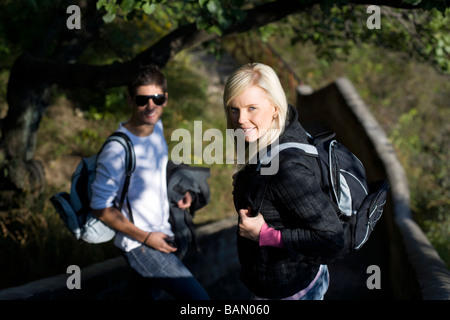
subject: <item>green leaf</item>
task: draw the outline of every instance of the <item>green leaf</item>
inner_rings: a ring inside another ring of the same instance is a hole
[[[145,14],[149,15],[153,13],[156,9],[156,5],[155,3],[149,4],[150,3],[145,3],[142,7],[143,10]]]
[[[121,9],[125,12],[123,13],[127,13],[133,10],[133,9],[135,2],[134,0],[123,0],[121,5]]]
[[[221,8],[219,2],[216,0],[210,0],[206,6],[209,12],[213,14],[217,13],[220,9]]]
[[[222,30],[224,30],[228,28],[232,23],[232,17],[231,17],[227,15],[222,12],[218,15],[217,20],[218,24]]]
[[[199,0],[198,2],[200,7],[204,7],[205,5],[209,0]]]
[[[215,33],[219,35],[220,36],[222,36],[222,30],[216,25],[214,25],[205,30],[209,33]]]
[[[115,19],[116,15],[117,14],[109,12],[102,17],[102,18],[105,23],[110,23]]]
[[[107,0],[98,0],[96,4],[97,11],[98,10],[99,10],[103,7],[105,6]]]

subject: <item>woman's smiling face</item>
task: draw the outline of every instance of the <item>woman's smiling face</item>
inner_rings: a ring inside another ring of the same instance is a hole
[[[265,91],[257,86],[252,86],[248,88],[240,95],[231,100],[228,106],[228,110],[232,124],[235,129],[242,129],[245,137],[245,141],[250,142],[254,142],[266,133],[272,128],[272,122],[277,113],[275,106],[269,100]]]

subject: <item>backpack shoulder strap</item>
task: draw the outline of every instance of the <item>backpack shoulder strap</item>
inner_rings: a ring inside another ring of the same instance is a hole
[[[102,148],[98,154],[99,154],[108,142],[115,141],[119,142],[124,148],[126,152],[126,157],[125,161],[126,165],[126,171],[130,173],[134,172],[136,163],[135,156],[134,147],[132,142],[128,135],[122,132],[120,132],[116,131],[109,136],[103,145]]]
[[[133,144],[130,138],[126,134],[122,132],[116,131],[109,136],[103,145],[98,154],[98,156],[106,145],[108,143],[112,141],[116,141],[120,143],[124,147],[125,151],[126,175],[122,192],[121,196],[119,200],[119,205],[118,209],[121,210],[126,196],[127,194],[130,182],[131,176],[135,169],[136,163],[134,148]],[[130,205],[128,201],[127,202],[130,215],[130,221],[134,222]]]
[[[315,157],[319,157],[318,151],[316,147],[312,145],[303,143],[291,142],[283,143],[278,145],[274,147],[265,154],[259,162],[257,166],[256,171],[260,170],[261,165],[265,165],[269,164],[274,157],[282,151],[289,148],[294,148],[302,150],[306,155]],[[263,202],[268,185],[270,181],[266,181],[265,186],[263,187],[263,191],[259,196],[259,201],[260,203],[258,213],[262,207]]]
[[[276,146],[267,152],[262,158],[258,164],[257,169],[258,170],[259,170],[261,165],[265,165],[269,164],[274,157],[279,153],[284,150],[290,148],[294,148],[302,150],[305,154],[310,156],[317,157],[319,156],[317,148],[313,145],[304,143],[290,142],[286,143],[283,143]]]

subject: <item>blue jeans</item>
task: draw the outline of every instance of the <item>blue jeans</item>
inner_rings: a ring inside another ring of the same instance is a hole
[[[291,296],[280,299],[283,300],[323,300],[324,296],[327,291],[329,284],[329,274],[328,270],[327,265],[321,265],[315,279],[313,281],[308,287]],[[253,295],[253,300],[270,300],[265,298],[264,298]]]
[[[156,293],[159,293],[161,289],[164,290],[176,299],[189,300],[209,300],[209,296],[204,289],[182,262],[174,253],[164,253],[146,246],[140,246],[124,254],[130,266],[139,273],[142,277],[151,278],[153,296],[156,297]]]
[[[324,296],[328,289],[329,283],[329,274],[328,269],[326,265],[321,265],[319,278],[317,280],[307,293],[298,300],[323,300]]]

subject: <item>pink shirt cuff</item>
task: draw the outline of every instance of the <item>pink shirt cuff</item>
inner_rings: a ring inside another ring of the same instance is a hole
[[[281,236],[281,232],[282,231],[269,227],[266,222],[262,227],[260,233],[259,242],[259,246],[269,246],[273,247],[282,248],[284,247],[283,240]]]

